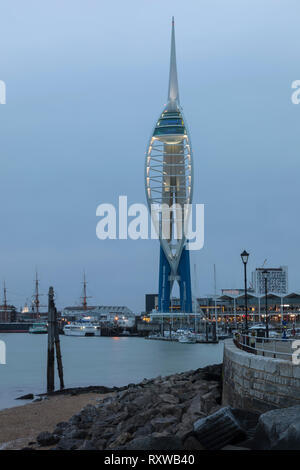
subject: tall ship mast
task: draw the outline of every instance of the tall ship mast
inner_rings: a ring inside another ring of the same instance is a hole
[[[33,302],[34,306],[34,315],[37,320],[40,316],[40,304],[39,295],[40,297],[39,290],[39,285],[38,274],[36,270],[35,286],[35,290]]]
[[[8,321],[8,317],[7,300],[7,293],[5,280],[4,279],[3,288],[3,307],[5,314],[4,313],[5,321]]]
[[[87,299],[91,297],[87,296],[87,284],[85,272],[84,271],[83,278],[83,295],[81,296],[82,302],[82,306],[84,311],[86,311],[88,308],[87,303]]]

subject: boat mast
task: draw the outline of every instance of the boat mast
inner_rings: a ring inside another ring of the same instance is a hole
[[[4,316],[6,323],[8,320],[7,303],[7,293],[5,281],[4,279],[3,288],[3,295],[4,301],[3,305],[4,309]]]
[[[36,270],[35,288],[34,301],[35,311],[35,315],[37,319],[40,315],[39,308],[40,304],[39,297],[39,285],[38,274]]]
[[[84,271],[83,276],[83,296],[81,297],[83,300],[82,304],[84,312],[85,311],[87,310],[87,300],[89,297],[87,295],[87,283],[85,273]]]
[[[216,266],[214,263],[214,314],[215,318],[216,338],[216,340],[218,335],[217,332],[218,319],[217,312],[217,277],[216,270]]]

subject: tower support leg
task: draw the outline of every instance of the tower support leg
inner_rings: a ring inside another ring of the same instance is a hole
[[[190,264],[190,260],[189,251],[184,248],[181,257],[178,268],[180,295],[180,306],[181,312],[192,313],[192,298],[191,287]],[[159,287],[158,310],[160,312],[169,312],[170,306],[170,296],[173,283],[169,279],[171,272],[171,268],[163,250],[160,246],[160,258],[159,281]]]
[[[180,301],[181,311],[183,312],[192,313],[192,297],[191,286],[190,263],[190,258],[189,251],[184,246],[182,253],[178,268],[178,273],[180,277],[179,285],[180,289]]]
[[[162,247],[160,247],[160,258],[159,281],[159,290],[158,307],[158,311],[163,312],[169,312],[171,287],[170,283],[169,278],[171,271],[171,269]]]

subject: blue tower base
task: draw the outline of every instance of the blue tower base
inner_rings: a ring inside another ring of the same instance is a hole
[[[180,296],[180,304],[181,312],[192,313],[192,301],[191,284],[189,251],[184,246],[178,268],[178,272],[177,273],[180,278],[179,282]],[[170,299],[172,282],[169,278],[171,274],[171,268],[163,250],[160,246],[160,257],[159,280],[159,288],[158,311],[163,312],[170,312]]]

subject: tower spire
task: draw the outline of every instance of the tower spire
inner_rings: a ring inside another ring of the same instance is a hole
[[[178,81],[177,74],[176,55],[175,36],[174,17],[172,17],[172,24],[171,43],[170,66],[169,78],[168,101],[168,107],[170,104],[172,108],[175,105],[179,105],[179,96]]]

